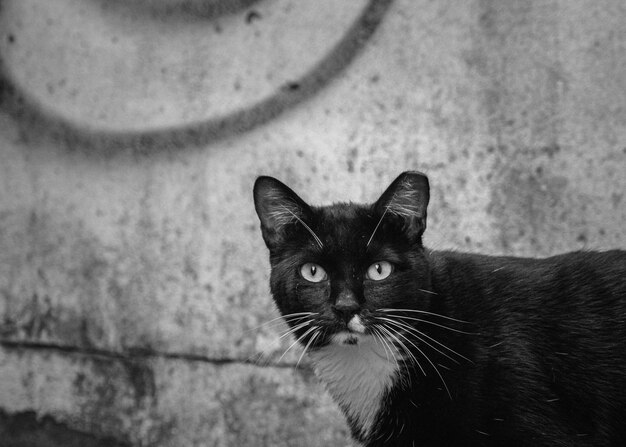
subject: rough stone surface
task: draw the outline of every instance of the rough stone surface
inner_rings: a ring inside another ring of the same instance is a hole
[[[252,205],[251,188],[257,174],[276,175],[315,204],[336,200],[372,201],[401,170],[418,169],[431,176],[432,193],[426,244],[431,247],[539,257],[570,250],[626,247],[626,75],[626,4],[621,0],[483,0],[239,1],[1,0],[0,5],[0,343],[0,430],[31,423],[68,433],[142,446],[346,445],[349,441],[343,420],[306,367],[293,370],[301,351],[296,347],[280,358],[293,341],[279,338],[285,326],[264,323],[277,316],[268,291],[269,266]]]
[[[3,404],[5,414],[0,417],[0,435],[3,430],[18,439],[39,439],[48,434],[55,442],[65,439],[83,439],[86,446],[98,444],[103,439],[111,440],[112,445],[221,447],[236,446],[311,446],[346,445],[347,431],[341,415],[308,368],[296,370],[292,367],[259,366],[234,362],[211,362],[136,356],[124,358],[99,354],[69,353],[58,350],[2,349],[0,353],[0,369],[3,379],[0,385],[0,400]],[[28,415],[33,411],[39,415],[38,420]]]

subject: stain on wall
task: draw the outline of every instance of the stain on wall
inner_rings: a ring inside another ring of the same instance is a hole
[[[22,445],[26,428],[36,430],[36,441],[74,438],[95,445],[108,439],[121,445],[248,446],[349,445],[348,430],[338,410],[313,376],[306,359],[295,369],[301,351],[286,338],[268,290],[269,266],[250,192],[256,175],[273,175],[288,183],[308,202],[373,201],[400,171],[416,168],[429,174],[432,188],[426,246],[511,255],[546,256],[570,250],[625,247],[626,92],[626,7],[621,0],[445,1],[413,0],[336,2],[332,0],[179,0],[169,1],[1,0],[0,5],[0,371],[0,430],[9,430]],[[54,438],[53,425],[67,438]]]
[[[70,90],[69,96],[79,97],[82,93],[64,79],[46,84],[50,98],[45,98],[48,107],[42,107],[39,100],[23,87],[11,66],[12,61],[21,57],[19,43],[22,37],[10,13],[29,15],[9,0],[4,0],[5,43],[0,50],[0,102],[5,110],[18,121],[29,138],[44,137],[46,141],[79,150],[112,151],[130,149],[141,152],[152,152],[160,149],[177,150],[187,147],[205,146],[215,140],[243,133],[268,122],[314,95],[342,73],[363,48],[382,20],[393,0],[370,0],[347,27],[336,36],[331,36],[325,53],[303,49],[312,53],[310,60],[299,53],[288,56],[303,58],[308,70],[286,79],[272,79],[277,76],[254,67],[248,68],[258,77],[266,76],[273,86],[265,95],[242,90],[242,79],[234,78],[227,95],[231,98],[244,97],[245,106],[221,113],[211,113],[216,106],[210,103],[203,114],[215,115],[208,118],[191,120],[180,125],[164,125],[157,128],[132,131],[99,128],[98,122],[78,123],[53,109],[55,89]],[[229,33],[229,28],[249,27],[263,21],[263,14],[252,8],[254,1],[228,2],[187,2],[162,4],[158,2],[133,2],[131,6],[123,2],[99,2],[96,13],[117,21],[130,15],[131,23],[125,26],[136,26],[138,22],[173,22],[169,31],[201,19],[206,32],[218,34]],[[206,78],[194,94],[214,95],[208,84],[219,78],[232,76],[229,67],[209,67],[202,75]],[[239,39],[216,43],[227,46],[239,45],[251,47],[242,57],[253,57],[256,51],[263,50],[263,42],[256,48],[249,38],[232,32]],[[309,11],[289,11],[298,7],[294,2],[283,2],[271,8],[284,7],[284,20],[293,20],[295,16]],[[90,43],[76,43],[68,36],[57,45],[73,46],[73,52]],[[260,28],[248,33],[260,40],[268,40],[260,34],[271,34],[272,30]],[[45,23],[52,33],[58,32],[53,18],[49,17]],[[162,75],[178,67],[163,62],[160,71]],[[237,22],[231,19],[220,25],[220,19],[235,14]],[[62,2],[67,7],[82,8],[78,3]],[[114,55],[120,58],[136,56],[119,52]],[[288,38],[299,30],[286,29]],[[54,45],[51,50],[57,52],[64,50]],[[179,72],[178,77],[191,76],[185,72]],[[192,46],[181,51],[196,52]],[[116,90],[117,94],[123,99],[123,90]],[[53,12],[42,7],[44,14]],[[197,64],[199,60],[191,60],[189,64]],[[210,40],[203,45],[212,45]],[[93,76],[101,75],[94,71]]]

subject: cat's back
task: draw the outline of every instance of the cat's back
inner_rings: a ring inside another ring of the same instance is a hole
[[[501,402],[489,411],[507,414],[497,418],[511,420],[511,425],[493,426],[490,430],[508,430],[523,438],[519,431],[527,430],[551,433],[546,439],[569,439],[570,445],[626,445],[626,426],[622,423],[626,410],[626,251],[614,250],[603,252],[575,252],[539,259],[488,256],[443,252],[436,261],[436,285],[450,315],[473,323],[477,334],[466,339],[465,349],[473,353],[474,365],[466,373],[465,386],[473,383],[474,390],[489,389],[492,395],[506,396],[516,404],[509,408]],[[531,445],[529,439],[524,438],[523,445]]]
[[[603,252],[581,251],[557,255],[545,258],[526,258],[491,256],[450,252],[442,252],[433,257],[435,287],[447,302],[445,307],[460,319],[491,321],[495,324],[507,324],[520,330],[538,328],[551,324],[556,327],[570,326],[579,327],[612,327],[615,332],[623,332],[626,339],[626,250],[612,250]]]
[[[492,291],[517,293],[534,289],[538,293],[544,292],[554,293],[561,289],[569,289],[574,288],[579,291],[586,290],[594,286],[603,286],[602,289],[610,289],[615,293],[626,290],[626,250],[612,250],[608,251],[579,251],[542,258],[532,258],[475,254],[448,251],[444,252],[433,252],[430,259],[435,273],[435,279],[443,287],[466,287],[469,282],[473,282],[477,290],[484,290],[488,293]],[[592,292],[605,292],[609,290],[596,289]]]
[[[558,274],[576,281],[591,279],[603,280],[622,288],[626,287],[626,250],[611,250],[602,252],[596,251],[580,251],[553,256],[539,261],[555,270]]]

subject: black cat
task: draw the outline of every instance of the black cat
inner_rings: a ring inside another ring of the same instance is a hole
[[[354,439],[367,446],[626,446],[626,251],[578,252],[541,259],[529,259],[431,251],[422,246],[429,192],[427,176],[417,172],[402,173],[373,205],[339,204],[322,207],[309,206],[284,184],[271,177],[258,177],[253,193],[264,240],[270,252],[272,294],[282,315],[310,357],[317,373],[348,419]]]

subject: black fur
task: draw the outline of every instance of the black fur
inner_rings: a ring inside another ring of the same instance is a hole
[[[414,172],[403,173],[373,205],[340,204],[324,207],[310,207],[280,181],[261,176],[255,184],[255,204],[272,265],[271,290],[282,315],[305,311],[318,312],[314,322],[324,328],[308,347],[314,351],[328,344],[333,334],[347,330],[345,311],[339,312],[337,302],[361,317],[366,328],[374,327],[382,308],[408,309],[394,314],[429,337],[405,344],[419,362],[402,363],[398,378],[387,393],[373,427],[366,433],[351,420],[354,438],[369,446],[626,446],[626,251],[576,252],[543,259],[530,259],[430,251],[422,246],[421,236],[426,226],[428,182],[424,175]],[[329,278],[316,284],[306,281],[299,272],[302,265],[312,262],[324,268]],[[380,282],[365,277],[369,265],[386,260],[394,266],[393,274]],[[312,339],[305,327],[294,332],[304,346]],[[428,311],[441,316],[409,313],[412,309]],[[277,219],[272,210],[288,213]],[[426,322],[406,318],[418,316]]]

